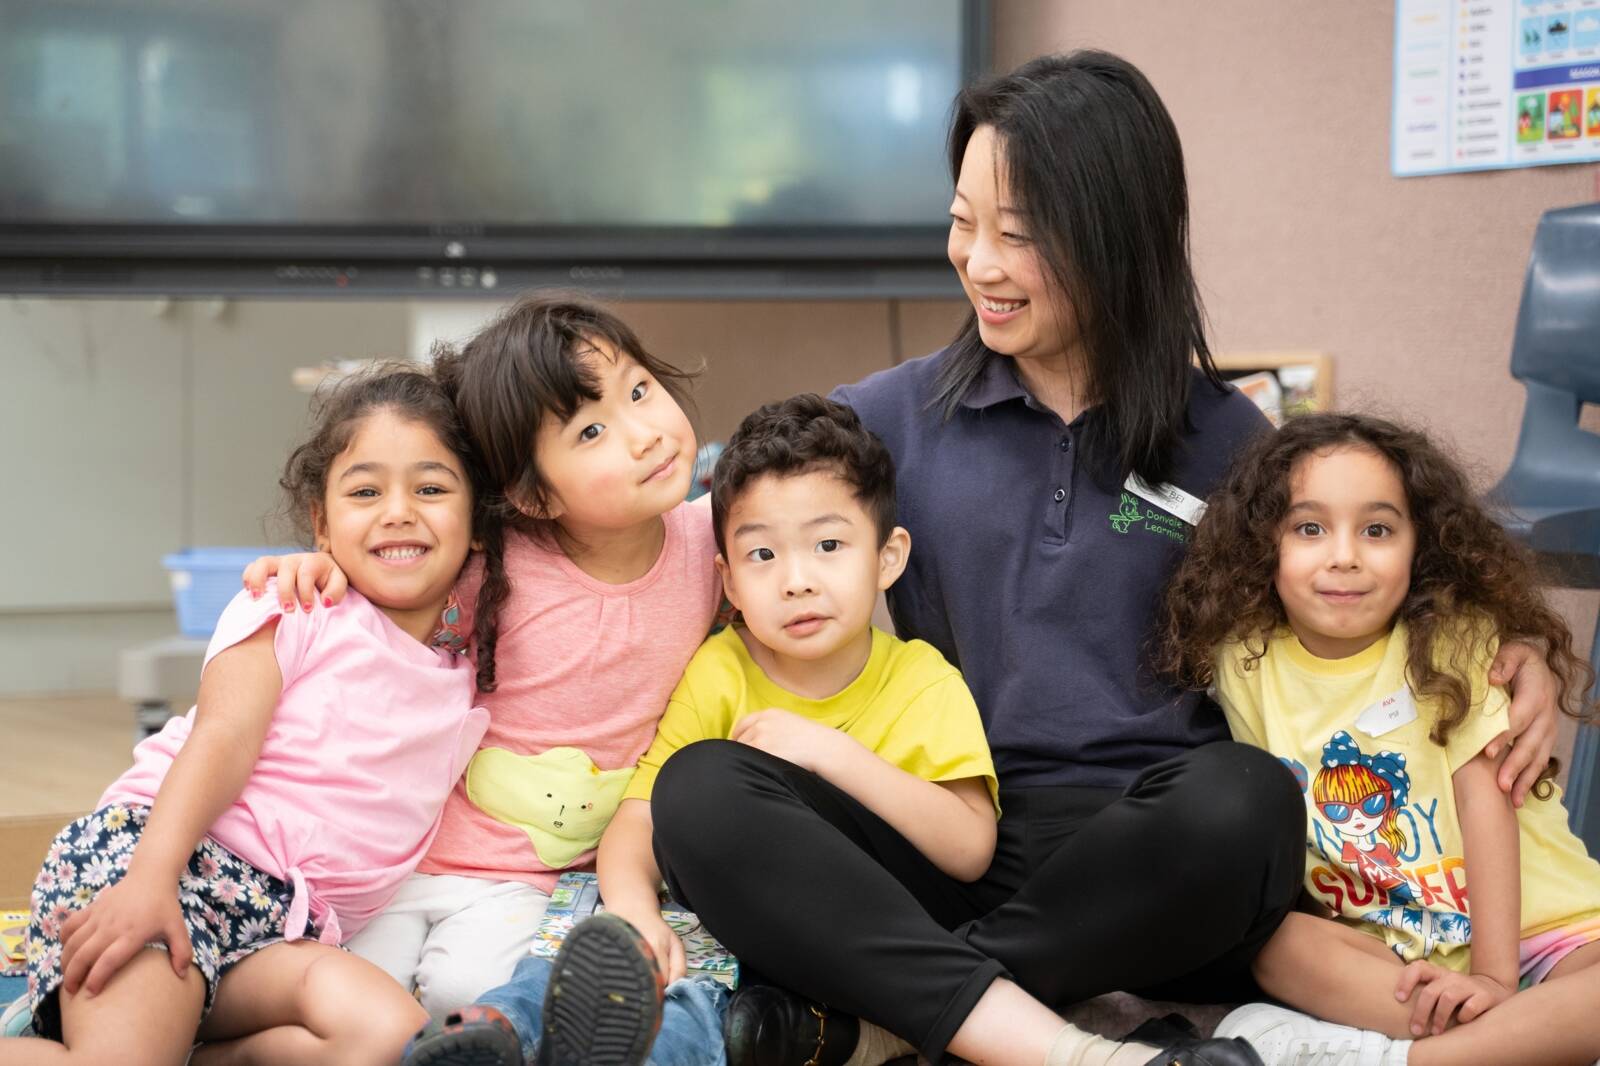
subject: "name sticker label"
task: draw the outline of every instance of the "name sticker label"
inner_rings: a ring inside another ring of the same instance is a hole
[[[1362,711],[1356,721],[1357,728],[1368,735],[1375,738],[1386,734],[1417,719],[1418,713],[1414,699],[1409,687],[1404,687],[1396,692]]]
[[[1135,474],[1130,474],[1123,487],[1128,492],[1172,514],[1191,526],[1196,526],[1205,513],[1206,505],[1204,501],[1169,483],[1151,486]]]

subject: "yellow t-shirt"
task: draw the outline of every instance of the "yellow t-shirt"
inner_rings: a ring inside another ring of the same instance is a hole
[[[1314,657],[1286,628],[1270,639],[1265,656],[1245,671],[1246,647],[1231,641],[1217,652],[1216,692],[1235,739],[1275,753],[1294,773],[1306,798],[1308,815],[1306,889],[1345,920],[1382,939],[1405,961],[1425,957],[1457,971],[1468,971],[1470,934],[1468,874],[1451,776],[1507,727],[1508,699],[1503,689],[1487,684],[1493,644],[1467,666],[1473,706],[1442,748],[1427,737],[1438,710],[1435,700],[1415,698],[1406,680],[1407,640],[1404,625],[1397,625],[1390,635],[1354,656],[1334,661]],[[1558,791],[1545,801],[1530,796],[1519,812],[1522,937],[1600,914],[1600,868],[1570,831]],[[1459,645],[1441,640],[1435,662],[1448,663]]]
[[[669,702],[655,738],[625,792],[624,799],[649,799],[659,770],[669,756],[680,748],[702,739],[726,739],[739,719],[758,710],[780,708],[842,731],[891,764],[928,781],[950,781],[972,777],[984,777],[998,812],[997,778],[976,704],[959,672],[929,644],[916,640],[905,642],[874,628],[868,661],[859,676],[837,694],[824,699],[806,699],[776,685],[756,664],[735,628],[730,626],[705,641],[691,660]]]

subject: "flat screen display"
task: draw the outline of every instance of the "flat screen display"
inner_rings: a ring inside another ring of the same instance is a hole
[[[943,147],[950,100],[972,70],[974,5],[967,0],[808,0],[804,3],[723,0],[0,0],[0,232],[14,255],[30,237],[84,254],[194,255],[185,236],[225,235],[237,255],[283,254],[304,238],[321,249],[382,256],[385,237],[463,233],[510,242],[537,256],[541,237],[662,237],[669,255],[741,254],[740,235],[758,238],[768,253],[786,238],[840,237],[841,255],[934,232],[945,223],[949,191]],[[271,236],[266,253],[251,248],[251,236]]]

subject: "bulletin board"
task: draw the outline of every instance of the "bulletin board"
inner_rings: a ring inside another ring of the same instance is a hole
[[[1391,165],[1396,176],[1600,161],[1600,0],[1397,0],[1396,9]]]

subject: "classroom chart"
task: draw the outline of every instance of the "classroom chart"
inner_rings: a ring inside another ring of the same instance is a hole
[[[1393,172],[1399,176],[1597,161],[1600,157],[1600,0],[1397,0],[1391,159]]]

